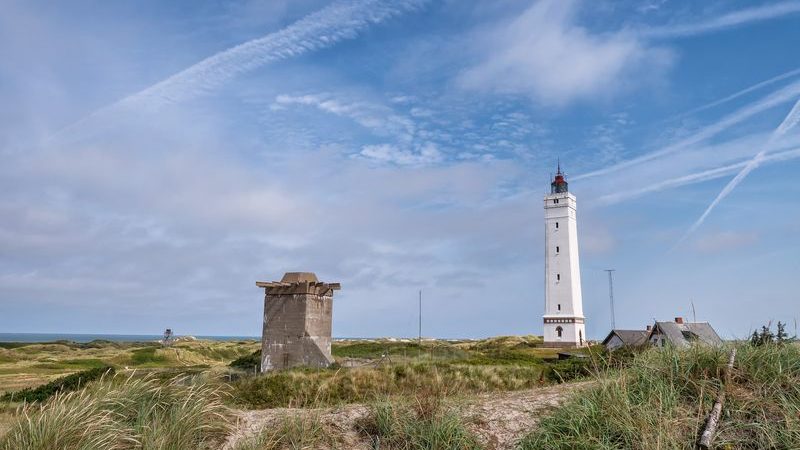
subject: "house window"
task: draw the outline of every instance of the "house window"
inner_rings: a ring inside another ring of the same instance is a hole
[[[555,228],[558,229],[559,227],[559,223],[557,222],[555,222]]]
[[[560,281],[560,274],[557,274],[557,281]]]
[[[557,337],[560,338],[562,337],[563,328],[560,326],[559,325],[556,329]]]
[[[559,246],[556,246],[556,253],[559,253],[560,250]]]

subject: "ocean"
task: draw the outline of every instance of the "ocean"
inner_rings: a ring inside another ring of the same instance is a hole
[[[145,342],[163,339],[163,335],[136,335],[114,334],[71,334],[49,333],[0,333],[0,342],[18,342],[29,343],[62,341],[70,341],[78,343],[86,343],[95,340],[104,340],[118,342]],[[194,338],[221,341],[260,340],[261,336],[202,336],[198,335]]]

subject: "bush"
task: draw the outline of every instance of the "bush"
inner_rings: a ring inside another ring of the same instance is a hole
[[[42,402],[59,393],[67,393],[85,387],[88,383],[102,378],[107,375],[113,375],[115,370],[113,367],[105,366],[82,371],[59,378],[44,385],[34,388],[27,388],[17,392],[9,393],[4,394],[0,399],[4,401],[30,402]]]
[[[187,379],[176,379],[164,386],[151,378],[125,379],[115,377],[92,385],[82,390],[55,396],[45,403],[26,406],[0,442],[0,450],[25,450],[142,449],[204,449],[219,448],[230,430],[229,410],[222,404],[222,392],[205,384],[187,384]]]
[[[229,364],[230,367],[236,368],[250,372],[260,372],[261,354],[261,350],[257,350],[251,354],[240,357],[236,359]]]

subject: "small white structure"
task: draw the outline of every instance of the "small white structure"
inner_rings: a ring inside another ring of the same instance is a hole
[[[585,320],[583,313],[576,216],[576,197],[568,192],[568,186],[559,164],[556,176],[551,184],[551,194],[544,196],[545,224],[545,286],[544,345],[550,347],[578,347],[586,345]]]

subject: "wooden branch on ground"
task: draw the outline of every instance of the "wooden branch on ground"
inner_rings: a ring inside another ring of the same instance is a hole
[[[703,450],[707,450],[711,449],[713,440],[719,421],[725,399],[725,389],[730,379],[730,374],[734,363],[736,352],[735,348],[731,351],[725,372],[723,382],[712,410],[706,422],[705,428],[700,437],[697,447]]]

